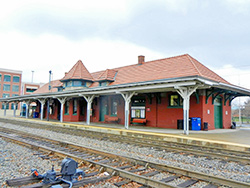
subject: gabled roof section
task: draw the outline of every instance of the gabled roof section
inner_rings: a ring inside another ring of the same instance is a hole
[[[114,81],[109,85],[115,85],[131,83],[151,81],[164,79],[181,78],[189,77],[194,76],[198,76],[209,79],[214,81],[231,84],[225,80],[202,64],[188,54],[182,55],[168,58],[145,62],[142,64],[136,64],[128,66],[112,69],[118,71]],[[105,75],[107,71],[100,71],[92,74],[97,80],[103,76],[101,75]],[[94,84],[90,87],[94,87],[97,85]]]
[[[208,68],[192,57],[190,55],[186,54],[190,60],[193,64],[199,75],[200,76],[216,81],[222,82],[225,83],[230,84],[229,82],[224,79]]]
[[[101,73],[97,79],[94,81],[114,81],[115,79],[115,78],[117,71],[113,69],[106,69],[105,71]]]
[[[78,79],[83,80],[93,81],[93,78],[89,72],[83,64],[81,60],[79,60],[71,69],[68,73],[66,73],[64,77],[60,80],[62,81]]]
[[[35,94],[47,93],[52,92],[57,92],[58,89],[56,88],[59,87],[63,84],[59,81],[61,80],[54,80],[50,82],[51,86],[51,90],[49,92],[49,83],[47,83],[42,86],[32,93]]]

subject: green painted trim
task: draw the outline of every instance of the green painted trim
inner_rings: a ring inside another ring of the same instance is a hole
[[[212,104],[214,104],[214,100],[221,94],[223,93],[219,92],[215,95],[213,93],[212,98]]]
[[[183,108],[183,106],[169,106],[166,108]]]
[[[199,95],[198,92],[195,92],[195,95],[196,99],[198,105],[200,101],[199,99]]]
[[[146,94],[147,98],[149,102],[149,104],[152,104],[152,95],[150,94]]]
[[[228,94],[230,95],[227,94],[224,94],[224,105],[225,107],[228,100],[230,101],[230,99],[232,95]]]
[[[64,113],[64,115],[69,115],[69,113]]]
[[[157,104],[161,104],[161,93],[156,93],[156,96]]]
[[[210,91],[212,92],[208,94],[208,90],[206,90],[206,105],[208,102],[209,97],[215,93],[215,91]]]
[[[229,106],[231,106],[231,104],[232,100],[236,98],[238,96],[234,96],[231,98],[230,96],[231,99],[229,101]]]

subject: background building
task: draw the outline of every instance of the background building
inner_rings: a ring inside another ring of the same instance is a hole
[[[43,85],[44,85],[43,83],[39,83],[27,82],[22,82],[21,84],[21,88],[20,95],[29,95],[36,91],[37,90]],[[21,102],[20,116],[25,116],[26,108],[26,104],[25,102]],[[32,114],[33,109],[36,108],[36,103],[32,103],[30,104],[32,108],[30,110],[29,114]]]
[[[5,98],[19,96],[20,94],[21,87],[22,71],[6,69],[0,68],[0,96],[3,98]],[[6,106],[7,109],[14,109],[14,103],[7,103]],[[6,104],[0,103],[1,109],[4,109],[5,105]],[[16,107],[19,109],[19,106]]]
[[[19,96],[23,95],[27,95],[31,94],[38,89],[44,84],[42,83],[22,82],[22,71],[16,70],[6,69],[0,68],[0,98],[6,98]],[[14,108],[14,104],[13,102],[12,103],[8,103],[6,104],[7,114],[12,116],[12,112]],[[17,112],[15,113],[22,115],[22,113],[19,113],[23,111],[23,106],[25,109],[25,103],[21,102],[22,103],[18,103],[17,108],[16,106]],[[1,102],[0,103],[0,111],[1,111],[5,108],[5,104]],[[35,102],[33,105],[37,106],[36,105]]]

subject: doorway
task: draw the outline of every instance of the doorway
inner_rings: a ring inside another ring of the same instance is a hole
[[[215,129],[219,129],[223,128],[222,113],[222,101],[221,97],[217,97],[214,101],[214,125]]]

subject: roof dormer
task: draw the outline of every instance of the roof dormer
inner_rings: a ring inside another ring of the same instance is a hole
[[[118,71],[110,69],[106,69],[95,81],[99,82],[99,86],[106,86],[110,84],[110,83],[115,81],[115,77],[116,77]]]
[[[93,78],[89,72],[83,64],[81,60],[79,60],[71,69],[69,72],[65,73],[65,76],[59,81],[63,82],[63,86],[65,90],[76,89],[84,87],[89,87],[93,82]]]

